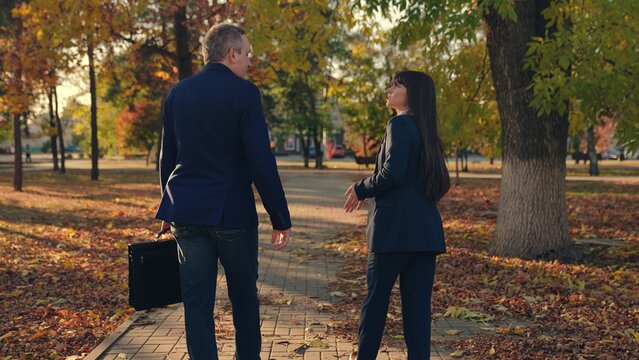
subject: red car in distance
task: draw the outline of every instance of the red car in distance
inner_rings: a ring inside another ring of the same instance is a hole
[[[343,145],[338,145],[340,144],[336,145],[335,145],[332,150],[332,158],[343,158],[345,155],[345,149]]]

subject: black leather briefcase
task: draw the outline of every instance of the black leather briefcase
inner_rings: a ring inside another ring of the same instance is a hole
[[[178,254],[175,240],[155,241],[131,244],[128,245],[129,265],[129,305],[139,311],[181,302],[182,300],[180,287]],[[165,228],[156,238],[169,231]]]

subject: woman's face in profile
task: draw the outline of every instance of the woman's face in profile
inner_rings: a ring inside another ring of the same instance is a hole
[[[387,95],[386,106],[392,109],[394,109],[399,113],[407,110],[408,104],[407,90],[405,86],[399,83],[394,79],[390,87],[386,91]]]

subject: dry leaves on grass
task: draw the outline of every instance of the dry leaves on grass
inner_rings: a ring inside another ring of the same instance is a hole
[[[0,354],[15,358],[62,358],[89,352],[133,312],[127,305],[127,243],[151,239],[158,225],[153,218],[159,195],[156,172],[150,171],[103,171],[100,182],[91,182],[87,171],[71,171],[62,176],[43,171],[25,173],[25,192],[14,192],[10,187],[10,174],[0,174],[0,251],[3,255],[0,260]]]
[[[603,238],[613,235],[628,244],[622,247],[593,246],[577,263],[567,263],[501,258],[488,255],[484,249],[494,231],[499,190],[494,182],[478,181],[453,188],[441,208],[447,235],[448,253],[439,257],[433,300],[434,312],[442,316],[466,318],[475,321],[483,321],[512,319],[532,323],[531,327],[505,327],[492,329],[489,334],[462,339],[452,338],[444,341],[454,348],[455,356],[462,358],[531,359],[602,358],[630,359],[639,358],[639,229],[635,214],[639,213],[639,186],[604,184],[570,184],[567,188],[571,230],[574,237],[585,234],[582,229],[588,229],[588,236]],[[331,291],[354,296],[335,297],[339,301],[330,308],[336,313],[352,315],[348,320],[335,324],[335,329],[342,337],[353,339],[356,334],[359,308],[365,295],[365,251],[364,227],[360,227],[334,239],[327,247],[327,251],[340,253],[346,260]],[[395,341],[402,332],[399,293],[394,288],[387,324],[387,342]]]

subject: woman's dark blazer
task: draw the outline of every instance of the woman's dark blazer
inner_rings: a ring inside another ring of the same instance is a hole
[[[422,144],[420,133],[415,118],[410,115],[399,115],[390,119],[387,125],[385,136],[377,156],[374,174],[355,184],[355,189],[358,199],[375,198],[374,210],[369,216],[367,235],[369,250],[375,252],[411,252],[424,251],[440,253],[446,252],[442,222],[437,206],[427,198],[423,183],[418,183]]]

